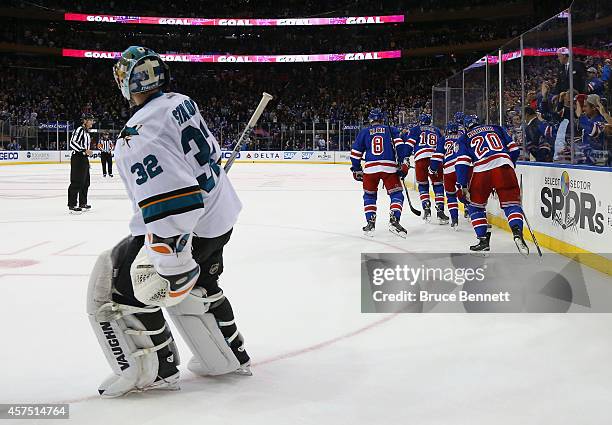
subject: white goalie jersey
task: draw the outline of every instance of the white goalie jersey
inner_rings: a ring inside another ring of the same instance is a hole
[[[220,146],[204,121],[195,102],[182,94],[161,92],[151,97],[134,113],[123,129],[116,144],[115,153],[116,165],[135,209],[130,224],[131,235],[154,235],[165,238],[192,234],[199,237],[212,238],[225,234],[234,226],[241,208],[240,200],[222,167],[217,163],[221,155]],[[160,253],[159,258],[150,258],[159,273],[170,274],[180,273],[195,265],[191,256],[164,255]]]

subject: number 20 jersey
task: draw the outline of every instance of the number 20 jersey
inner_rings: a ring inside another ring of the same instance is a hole
[[[231,183],[222,168],[217,163],[221,153],[219,144],[206,125],[195,102],[182,94],[160,92],[136,111],[126,124],[116,144],[115,156],[118,169],[133,205],[134,213],[130,225],[132,235],[156,234],[161,237],[170,237],[183,234],[193,234],[200,237],[212,238],[224,234],[233,227],[241,209],[241,203]]]
[[[379,172],[392,173],[397,172],[397,166],[396,155],[394,145],[402,142],[398,128],[386,125],[377,124],[368,126],[360,130],[352,147],[351,156],[351,160],[354,166],[358,165],[362,158],[365,162],[363,169],[365,174],[371,174]]]
[[[518,145],[512,139],[508,132],[501,127],[496,125],[480,125],[462,135],[457,142],[459,149],[456,165],[463,164],[473,164],[473,173],[478,173],[506,165],[514,166],[520,152]]]

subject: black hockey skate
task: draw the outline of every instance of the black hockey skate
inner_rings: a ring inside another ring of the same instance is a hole
[[[443,209],[439,208],[436,205],[438,225],[439,224],[441,225],[445,225],[448,224],[449,220],[449,217],[445,214]]]
[[[393,213],[391,213],[390,218],[389,227],[389,231],[403,238],[406,238],[407,234],[407,232],[405,228],[400,224],[398,219],[397,219]]]
[[[485,236],[481,237],[478,238],[478,243],[475,245],[470,246],[470,250],[475,253],[481,253],[485,257],[486,253],[490,251],[490,241],[491,233],[487,232]]]
[[[529,248],[524,240],[522,232],[518,226],[512,226],[511,230],[512,230],[514,241],[519,251],[523,256],[527,256],[529,253]]]
[[[91,209],[91,205],[85,204],[87,205],[80,205],[80,209],[84,212],[89,211]]]
[[[375,228],[376,214],[373,214],[366,224],[362,229],[364,233],[365,236],[373,237],[373,235]]]
[[[429,222],[430,222],[431,218],[431,205],[430,201],[425,201],[423,204],[423,220]]]
[[[82,208],[74,206],[75,207],[69,207],[69,213],[71,214],[75,214],[77,215],[82,213]]]
[[[457,231],[458,229],[458,218],[456,219],[451,219],[451,223],[450,226],[453,230]]]

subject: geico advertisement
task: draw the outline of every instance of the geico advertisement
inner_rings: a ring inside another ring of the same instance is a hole
[[[59,157],[59,152],[55,151],[0,151],[0,164],[4,163],[19,162],[51,162],[58,161]]]
[[[5,162],[9,162],[18,161],[19,159],[19,152],[15,151],[0,151],[0,163]]]
[[[530,166],[518,166],[518,172],[523,175],[523,204],[534,229],[563,241],[595,253],[611,253],[612,243],[612,173],[608,172],[569,168]]]

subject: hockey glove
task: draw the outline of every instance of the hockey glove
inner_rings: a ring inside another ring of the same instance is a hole
[[[397,171],[397,174],[403,179],[406,177],[410,168],[410,164],[408,159],[405,159],[400,165]]]
[[[135,298],[147,306],[153,305],[163,307],[169,307],[180,303],[189,293],[197,281],[200,273],[200,268],[198,264],[191,270],[175,275],[163,276],[158,273],[149,258],[147,252],[147,247],[143,246],[131,266],[130,271]]]
[[[353,178],[357,181],[363,181],[363,171],[362,169],[358,169],[354,170],[352,167],[351,170],[353,174]]]

